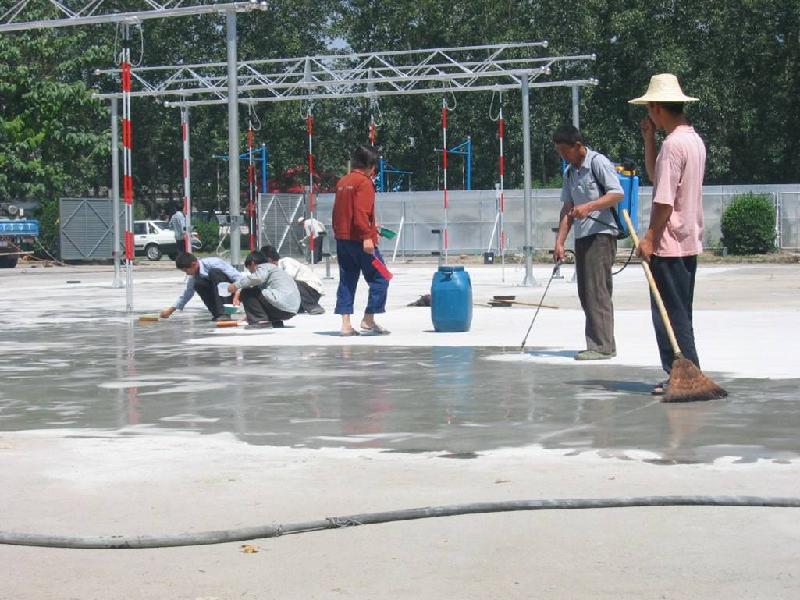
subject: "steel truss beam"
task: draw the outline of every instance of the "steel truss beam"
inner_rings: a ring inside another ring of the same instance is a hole
[[[243,97],[241,101],[251,103],[364,97],[377,98],[382,96],[510,89],[519,89],[523,76],[533,80],[548,75],[557,68],[571,66],[596,59],[592,54],[565,56],[541,56],[541,50],[547,48],[547,42],[527,42],[452,48],[437,48],[424,50],[325,55],[287,59],[271,59],[241,62],[236,66],[239,94],[265,92],[263,96]],[[158,97],[202,95],[211,97],[200,100],[176,102],[169,105],[199,105],[224,104],[227,100],[226,63],[214,63],[134,68],[131,75],[141,88],[131,96]],[[578,78],[567,82],[536,82],[534,86],[593,84],[594,80]],[[101,69],[97,74],[118,75],[119,69]],[[101,98],[114,98],[117,94],[97,94]]]
[[[266,8],[266,2],[258,2],[254,0],[247,2],[219,3],[207,0],[128,0],[125,4],[131,8],[131,12],[114,12],[104,6],[105,0],[12,0],[12,6],[0,15],[0,32],[21,31],[109,23],[118,23],[135,24],[144,20],[198,15],[212,13],[222,13],[232,10],[240,12]],[[22,20],[31,8],[49,5],[57,16],[51,19],[41,19],[30,21]]]

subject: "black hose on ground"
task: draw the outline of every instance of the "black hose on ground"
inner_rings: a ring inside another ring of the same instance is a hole
[[[217,544],[278,537],[283,535],[397,521],[472,514],[535,510],[559,510],[669,506],[707,506],[800,508],[800,498],[792,498],[745,496],[645,496],[590,499],[557,499],[487,502],[409,509],[326,518],[321,520],[282,525],[274,525],[228,530],[158,536],[123,536],[119,535],[88,537],[54,536],[8,532],[0,532],[0,544],[47,547],[67,549],[142,549]]]

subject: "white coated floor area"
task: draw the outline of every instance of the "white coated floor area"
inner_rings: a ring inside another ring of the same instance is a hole
[[[614,279],[617,358],[585,365],[571,359],[583,346],[583,321],[569,265],[552,285],[531,332],[525,353],[518,348],[535,310],[531,307],[493,308],[485,304],[495,295],[514,295],[523,302],[538,303],[553,267],[535,265],[536,287],[521,287],[522,267],[467,265],[473,283],[474,317],[469,333],[434,333],[429,309],[406,306],[429,291],[435,263],[394,263],[387,312],[377,319],[392,332],[389,336],[338,337],[339,318],[332,313],[337,281],[326,279],[325,315],[299,315],[280,330],[216,329],[198,298],[169,320],[144,324],[137,319],[171,305],[180,293],[184,276],[165,260],[136,266],[133,316],[125,313],[125,290],[111,287],[113,272],[108,266],[24,267],[0,272],[0,531],[69,535],[156,535],[307,521],[332,516],[448,504],[542,498],[595,498],[652,495],[711,495],[800,496],[800,453],[793,433],[800,425],[797,390],[800,379],[800,267],[793,265],[700,265],[695,302],[695,329],[703,370],[732,391],[729,399],[688,405],[662,405],[647,392],[660,374],[646,284],[640,265],[633,264]],[[309,598],[780,599],[800,598],[800,511],[790,508],[711,508],[687,507],[522,512],[463,516],[349,528],[251,541],[253,552],[244,552],[240,543],[153,550],[72,550],[0,545],[0,599],[305,599]],[[366,286],[362,282],[356,309],[366,303]]]

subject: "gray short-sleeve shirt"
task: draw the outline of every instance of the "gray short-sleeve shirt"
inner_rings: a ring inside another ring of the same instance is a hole
[[[599,198],[602,194],[591,168],[594,159],[594,172],[604,188],[606,193],[624,193],[618,177],[613,165],[609,159],[603,155],[588,148],[581,167],[576,169],[572,164],[567,170],[561,192],[561,201],[566,202],[570,201],[576,205],[588,203]],[[574,235],[576,239],[600,233],[610,234],[616,236],[617,232],[615,221],[610,209],[591,212],[591,216],[603,222],[603,224],[588,218],[575,220],[573,224]]]

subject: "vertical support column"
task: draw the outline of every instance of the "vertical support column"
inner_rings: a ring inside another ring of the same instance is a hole
[[[315,208],[314,179],[313,131],[313,125],[314,121],[310,106],[307,113],[306,121],[308,140],[308,159],[309,181],[308,203],[309,217],[311,223],[311,227],[307,229],[309,236],[309,243],[310,263],[313,269],[316,239]]]
[[[442,241],[444,256],[444,263],[448,264],[448,249],[449,245],[448,232],[448,184],[447,179],[448,157],[447,132],[447,116],[448,108],[445,96],[442,100],[442,112],[441,116],[443,143],[442,149],[443,163],[442,161],[443,179],[443,186],[444,196],[443,200],[444,210],[444,225],[442,231]]]
[[[261,184],[261,193],[267,194],[268,190],[268,152],[266,144],[262,144],[261,149],[261,175],[262,179]]]
[[[579,128],[579,86],[571,86],[572,112],[572,123],[574,127]]]
[[[256,187],[255,167],[254,158],[254,131],[252,125],[252,121],[248,120],[247,140],[248,156],[248,169],[247,173],[248,185],[248,202],[247,209],[249,229],[249,247],[251,252],[255,251],[256,229],[255,209]]]
[[[111,185],[113,243],[112,256],[114,264],[114,278],[112,284],[112,288],[119,288],[123,287],[120,275],[120,202],[119,159],[119,128],[118,101],[115,97],[110,100],[111,116],[111,171],[112,187]]]
[[[126,269],[126,312],[131,313],[133,309],[133,274],[134,252],[133,213],[133,203],[134,199],[132,171],[132,134],[131,111],[131,99],[130,28],[126,23],[123,27],[123,42],[121,64],[122,86],[122,105],[123,111],[122,122],[123,144],[123,199],[125,206],[125,247]]]
[[[533,274],[532,264],[533,244],[533,221],[532,198],[531,169],[530,111],[529,102],[529,74],[524,74],[521,80],[522,110],[523,124],[523,153],[524,175],[524,245],[523,250],[525,258],[525,275],[522,286],[532,286],[536,284]]]
[[[238,93],[237,68],[237,18],[235,10],[227,10],[226,15],[227,78],[228,94],[228,129],[229,198],[231,257],[231,263],[237,267],[241,265],[240,252],[240,201],[239,156]]]
[[[466,153],[465,157],[466,165],[465,167],[466,171],[466,189],[471,191],[472,187],[472,143],[471,136],[468,135],[466,145]]]
[[[183,184],[184,188],[183,207],[183,212],[185,216],[184,248],[185,252],[192,253],[191,240],[191,212],[192,208],[191,201],[190,151],[190,139],[189,108],[185,106],[181,106],[180,112],[181,120],[181,127],[183,151]]]
[[[504,212],[505,208],[504,187],[505,162],[504,149],[505,125],[503,111],[502,91],[500,97],[500,107],[498,119],[499,159],[499,180],[498,200],[499,222],[498,248],[501,259],[501,264],[503,268],[501,277],[504,283],[504,258],[506,243],[506,236],[504,226]]]

